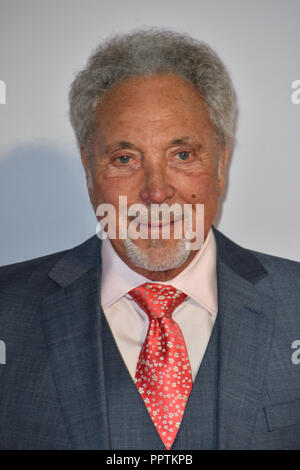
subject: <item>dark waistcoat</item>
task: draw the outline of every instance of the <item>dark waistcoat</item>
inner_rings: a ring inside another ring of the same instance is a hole
[[[125,365],[104,315],[102,315],[102,334],[104,361],[104,371],[108,413],[109,440],[112,449],[123,450],[127,449],[166,450],[156,430],[140,394]],[[218,366],[218,319],[217,317],[206,351],[199,369],[189,398],[186,407],[182,422],[171,450],[213,449],[217,447],[217,388]]]

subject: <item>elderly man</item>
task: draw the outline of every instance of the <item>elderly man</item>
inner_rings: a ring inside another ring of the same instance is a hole
[[[225,183],[228,160],[233,150],[237,113],[236,96],[228,73],[218,56],[205,44],[170,31],[148,30],[114,37],[98,48],[72,83],[70,94],[70,114],[85,170],[90,199],[102,227],[101,232],[74,249],[0,268],[0,335],[6,346],[6,363],[1,365],[0,446],[4,449],[281,449],[300,449],[300,267],[298,263],[242,248],[220,233],[213,224]],[[136,204],[146,210],[139,222],[140,236],[133,236],[128,227],[135,220],[130,209]],[[113,217],[103,221],[110,207],[114,209],[116,232],[110,229]],[[169,218],[159,212],[152,218],[152,208],[169,207]],[[189,229],[176,237],[176,227],[187,220]],[[120,198],[126,198],[128,212],[121,211]],[[192,244],[201,231],[203,238],[198,247]],[[204,217],[199,217],[198,207],[204,207]],[[190,207],[188,218],[181,209]],[[167,226],[170,235],[165,237],[162,232]]]

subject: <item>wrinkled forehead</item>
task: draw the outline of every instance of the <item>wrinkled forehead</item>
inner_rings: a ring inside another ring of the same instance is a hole
[[[166,140],[171,141],[185,137],[193,139],[197,137],[204,138],[207,133],[215,134],[205,102],[197,90],[191,85],[176,75],[156,75],[150,76],[133,78],[117,85],[107,92],[99,104],[96,112],[94,129],[98,131],[98,136],[104,136],[112,135],[120,141],[130,141],[129,135],[134,134],[145,140],[149,139],[153,142],[163,136]]]
[[[157,74],[137,76],[122,81],[116,84],[103,95],[97,107],[98,112],[110,106],[117,106],[126,108],[133,105],[140,104],[158,106],[171,106],[178,103],[189,105],[192,109],[194,102],[204,105],[206,104],[200,93],[192,84],[183,79],[178,74],[166,74]]]

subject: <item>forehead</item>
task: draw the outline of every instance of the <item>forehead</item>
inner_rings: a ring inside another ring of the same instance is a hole
[[[165,75],[156,73],[156,75],[136,77],[116,85],[104,95],[96,111],[96,128],[104,135],[120,133],[120,139],[128,140],[129,134],[139,133],[145,140],[148,136],[152,140],[163,135],[175,138],[177,134],[186,135],[198,133],[202,134],[206,132],[214,133],[205,103],[199,92],[191,85],[176,75],[171,74]]]

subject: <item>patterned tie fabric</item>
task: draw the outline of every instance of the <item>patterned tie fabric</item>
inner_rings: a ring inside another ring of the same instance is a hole
[[[192,387],[192,378],[190,365],[183,336],[178,325],[171,317],[175,308],[186,298],[185,294],[171,286],[152,283],[146,283],[128,292],[134,300],[148,315],[150,322],[146,338],[140,353],[135,376],[136,384],[157,430],[167,450],[171,448],[179,428],[187,401]]]

